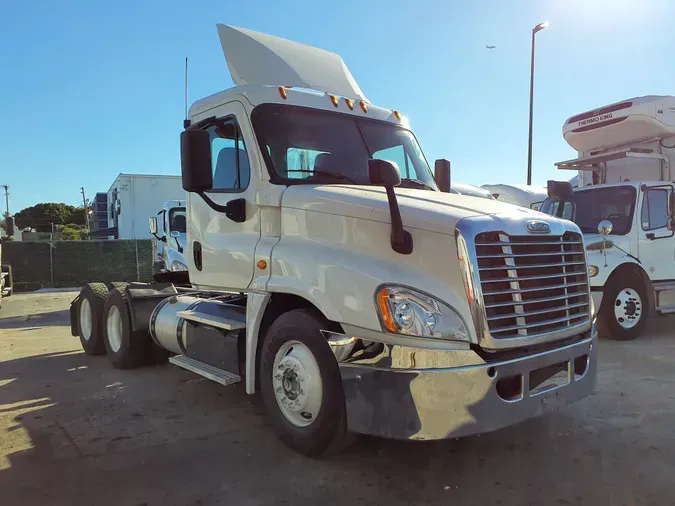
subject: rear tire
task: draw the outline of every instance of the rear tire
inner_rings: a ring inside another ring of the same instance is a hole
[[[114,367],[118,369],[130,369],[144,365],[151,340],[148,332],[132,331],[130,306],[125,291],[115,288],[108,295],[103,308],[103,326],[104,344],[107,355]]]
[[[347,431],[345,402],[341,376],[336,359],[320,330],[328,328],[328,323],[315,309],[296,309],[283,314],[272,323],[265,336],[261,351],[259,377],[263,402],[281,441],[289,447],[302,454],[313,457],[340,452],[351,440]]]
[[[82,347],[86,354],[93,355],[99,355],[105,353],[105,347],[103,339],[102,325],[103,307],[107,298],[109,289],[104,283],[88,283],[83,286],[80,295],[77,314],[78,316],[78,330]]]
[[[649,315],[649,305],[644,285],[639,276],[633,273],[612,276],[605,287],[603,296],[598,316],[598,329],[600,337],[611,340],[627,341],[636,339],[643,331]]]

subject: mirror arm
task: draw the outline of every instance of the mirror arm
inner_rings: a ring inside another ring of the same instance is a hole
[[[218,212],[225,213],[228,218],[233,221],[239,223],[246,221],[246,200],[242,198],[233,200],[223,206],[215,202],[202,191],[198,191],[197,194],[214,210]]]
[[[177,249],[179,253],[183,253],[183,249],[180,244],[177,237],[174,237],[175,241],[177,245]]]
[[[410,233],[403,228],[402,220],[395,192],[393,186],[387,185],[385,188],[388,198],[392,229],[391,230],[391,245],[393,250],[401,254],[410,254],[413,250],[413,239]]]

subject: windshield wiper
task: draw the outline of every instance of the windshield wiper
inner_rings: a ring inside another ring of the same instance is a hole
[[[353,184],[358,184],[357,182],[345,175],[340,173],[327,171],[294,169],[295,170],[287,170],[286,173],[297,172],[305,173],[309,173],[315,175],[323,175],[327,176],[336,177],[349,182]]]
[[[425,189],[435,191],[435,189],[428,184],[418,179],[410,178],[402,178],[400,187],[404,187],[419,189]]]

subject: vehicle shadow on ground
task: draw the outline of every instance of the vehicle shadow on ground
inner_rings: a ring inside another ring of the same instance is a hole
[[[561,411],[483,436],[436,442],[404,442],[362,436],[340,455],[317,460],[302,457],[277,442],[258,402],[251,402],[240,384],[228,389],[167,366],[116,372],[104,357],[89,357],[80,352],[65,352],[22,358],[0,364],[0,417],[11,417],[4,439],[21,432],[24,442],[0,454],[0,489],[9,491],[9,504],[31,504],[76,495],[74,482],[44,475],[53,472],[53,463],[80,461],[83,469],[88,459],[115,454],[126,455],[123,469],[145,481],[154,479],[147,466],[132,471],[134,459],[156,459],[156,466],[168,466],[168,480],[190,480],[199,491],[218,490],[226,485],[257,504],[480,504],[627,504],[631,490],[605,488],[609,478],[619,482],[625,472],[627,484],[631,482],[631,465],[620,463],[617,452],[603,452],[599,432]],[[97,504],[114,504],[113,497],[127,498],[132,491],[99,484]],[[171,490],[154,489],[147,504],[199,504],[170,498]],[[106,416],[132,428],[127,432],[114,433]],[[168,393],[165,398],[153,399],[152,386],[155,381]],[[185,426],[200,427],[211,424],[210,432],[186,432]],[[622,437],[610,425],[601,437]],[[145,449],[155,447],[155,456],[133,456]],[[185,454],[185,459],[174,464],[175,453]],[[134,402],[143,409],[125,406]],[[172,424],[179,428],[172,436]],[[123,392],[125,401],[115,396]],[[582,408],[592,409],[592,401]],[[174,379],[177,386],[166,385]]]
[[[64,326],[70,326],[70,316],[68,310],[59,310],[48,312],[28,315],[26,316],[13,316],[2,318],[0,316],[0,330],[11,329],[36,328],[41,327]]]

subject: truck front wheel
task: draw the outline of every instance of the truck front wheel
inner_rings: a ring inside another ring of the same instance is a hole
[[[262,346],[260,368],[260,384],[263,401],[280,438],[286,445],[302,454],[313,457],[337,452],[343,448],[349,440],[346,425],[346,410],[341,377],[336,359],[320,330],[327,328],[327,324],[321,315],[313,309],[296,309],[280,315],[269,328]]]
[[[613,340],[632,340],[638,337],[644,328],[649,314],[647,297],[643,283],[635,274],[625,276],[613,276],[606,286],[598,316],[598,328],[601,336]]]

